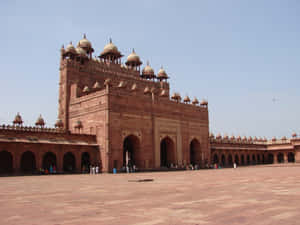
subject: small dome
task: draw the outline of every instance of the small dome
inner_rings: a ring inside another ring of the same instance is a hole
[[[216,139],[221,139],[222,137],[220,133],[218,133],[216,137]]]
[[[171,98],[176,101],[178,102],[181,101],[181,97],[180,94],[175,92],[175,94],[174,92]]]
[[[185,96],[184,100],[182,100],[186,103],[189,103],[190,101],[190,100],[189,96]]]
[[[79,47],[76,48],[76,53],[81,57],[87,57],[87,53],[83,48]]]
[[[223,138],[228,140],[229,138],[227,134],[225,134]]]
[[[77,47],[80,47],[85,49],[88,50],[92,48],[92,46],[91,42],[87,39],[86,40],[86,36],[84,33],[83,39],[81,39],[78,43]]]
[[[111,80],[112,79],[108,78],[104,81],[104,85],[106,86],[111,85]]]
[[[154,71],[149,64],[149,61],[147,61],[147,64],[142,71],[142,77],[149,78],[154,78],[155,76]]]
[[[252,137],[250,136],[248,139],[248,141],[252,141]]]
[[[15,117],[14,122],[13,120],[13,124],[21,125],[23,122],[21,115],[19,113],[19,111]]]
[[[200,104],[202,106],[207,106],[208,104],[207,100],[203,99]]]
[[[120,81],[119,85],[117,86],[120,88],[125,88],[126,86],[126,82],[124,81]]]
[[[284,136],[280,139],[283,140],[287,140],[286,136]]]
[[[55,127],[60,128],[64,127],[63,126],[63,121],[61,119],[57,119],[56,124],[55,122]]]
[[[70,43],[66,48],[65,52],[68,53],[77,54],[75,47],[73,45],[71,41]]]
[[[210,133],[209,136],[210,138],[214,138],[214,134],[212,133]]]
[[[44,119],[43,119],[41,115],[40,115],[37,120],[35,124],[37,126],[41,126],[41,127],[45,125]]]
[[[110,41],[107,45],[105,45],[104,49],[100,55],[100,57],[106,57],[104,56],[109,54],[111,55],[115,55],[119,57],[122,56],[120,52],[119,52],[117,47],[113,44],[111,38]]]
[[[195,105],[199,104],[199,102],[197,98],[195,97],[193,101],[192,102],[193,105]]]
[[[85,86],[83,89],[83,93],[87,93],[91,91],[90,90],[88,86]]]
[[[235,136],[233,134],[230,138],[231,140],[235,140]]]
[[[165,97],[169,96],[168,95],[168,94],[167,90],[163,89],[160,94],[160,96]]]
[[[162,65],[161,67],[157,74],[157,78],[160,80],[167,80],[169,78],[166,72],[163,68]]]
[[[293,138],[296,138],[297,136],[296,132],[295,134],[294,132],[292,135]]]
[[[137,85],[138,84],[134,83],[131,88],[132,92],[133,91],[137,90]]]
[[[151,93],[150,88],[147,86],[144,90],[144,94],[147,94]]]
[[[98,89],[102,87],[101,86],[99,82],[97,80],[93,86],[94,89]]]
[[[247,141],[247,137],[245,136],[243,136],[242,140],[245,141]]]
[[[276,141],[277,140],[275,136],[274,138],[273,136],[272,141]]]
[[[142,63],[139,57],[136,53],[135,53],[134,48],[132,52],[127,58],[127,60],[125,64],[127,65],[131,65],[138,66],[142,64]]]
[[[240,141],[241,140],[241,136],[239,135],[236,139]]]

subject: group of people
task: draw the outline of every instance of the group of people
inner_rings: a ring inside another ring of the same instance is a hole
[[[98,165],[94,166],[95,165],[90,165],[89,173],[92,174],[98,174],[99,172],[99,166]]]
[[[122,167],[121,170],[121,172],[131,173],[136,172],[138,171],[138,167],[137,169],[136,165],[127,164],[127,165]]]
[[[40,168],[39,170],[40,174],[56,174],[56,166],[54,165],[52,166],[51,164],[49,168]]]

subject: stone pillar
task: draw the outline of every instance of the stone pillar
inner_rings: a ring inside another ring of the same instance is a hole
[[[274,158],[273,163],[275,164],[279,163],[278,162],[277,152],[274,152],[273,154]]]
[[[61,150],[61,147],[59,147],[58,151],[56,153],[57,169],[56,167],[58,173],[62,173],[63,171],[63,158],[64,154]]]
[[[295,153],[295,161],[296,163],[300,163],[300,150],[296,150]]]
[[[287,152],[283,152],[284,158],[284,163],[288,163],[288,153]]]
[[[80,151],[76,151],[74,154],[75,158],[76,170],[76,172],[81,173],[82,172],[81,169],[82,169],[81,166],[81,152]]]
[[[21,157],[19,153],[18,153],[13,154],[12,152],[13,159],[13,163],[12,161],[13,165],[12,164],[13,168],[13,172],[15,173],[19,173],[21,172],[20,163],[21,163],[20,161]]]

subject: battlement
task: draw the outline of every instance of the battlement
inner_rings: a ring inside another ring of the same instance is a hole
[[[66,131],[64,129],[60,128],[54,128],[40,127],[28,126],[24,126],[6,125],[4,124],[0,126],[0,132],[3,131],[14,131],[27,132],[31,132],[48,133],[65,133]]]

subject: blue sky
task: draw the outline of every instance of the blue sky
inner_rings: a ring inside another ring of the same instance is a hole
[[[300,133],[300,85],[300,1],[294,0],[252,0],[236,1],[232,0],[222,1],[207,0],[197,1],[99,1],[15,1],[3,0],[0,4],[0,25],[1,29],[0,80],[1,84],[0,95],[1,104],[0,117],[0,124],[11,123],[16,113],[20,112],[26,125],[33,125],[41,113],[48,126],[53,126],[57,117],[60,47],[72,41],[76,44],[85,32],[98,56],[110,37],[126,57],[134,47],[144,62],[149,60],[156,73],[162,64],[170,76],[171,92],[177,91],[184,95],[209,99],[210,130],[217,133],[232,135],[260,136],[273,137],[290,136],[292,132]]]

